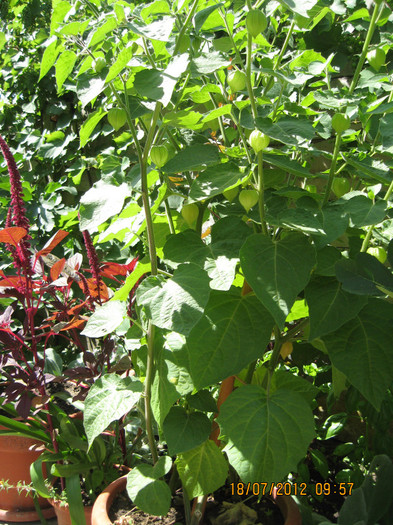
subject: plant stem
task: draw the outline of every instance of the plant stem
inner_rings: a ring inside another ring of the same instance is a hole
[[[375,223],[374,225],[369,226],[367,233],[361,247],[360,251],[363,252],[367,251],[368,246],[372,236],[373,231],[375,227]],[[393,181],[392,181],[383,199],[386,203],[389,199],[393,191]]]
[[[264,191],[264,186],[263,163],[263,152],[261,151],[257,153],[258,165],[258,179],[259,201],[258,205],[259,207],[259,212],[261,223],[262,232],[267,236],[267,227],[265,219],[265,214]]]
[[[250,101],[251,105],[252,114],[253,114],[254,121],[258,118],[258,113],[254,95],[253,91],[252,78],[251,68],[252,60],[252,35],[248,34],[247,44],[246,67],[246,83]]]
[[[276,71],[280,65],[283,57],[287,48],[292,34],[295,26],[295,21],[293,20],[290,26],[285,40],[283,44],[282,48],[275,64],[272,71]],[[274,82],[274,77],[272,76],[269,80],[263,92],[263,96],[267,95],[266,94],[271,88]]]
[[[147,361],[144,396],[146,431],[150,450],[154,465],[158,460],[158,456],[153,429],[153,420],[151,408],[151,387],[153,378],[154,354],[154,338],[155,328],[151,321],[148,322],[147,343],[148,350]]]
[[[369,26],[360,57],[352,80],[351,85],[349,89],[349,95],[352,95],[356,86],[367,55],[368,47],[372,38],[376,25],[379,14],[379,8],[384,9],[384,3],[382,2],[380,6],[379,3],[375,3],[374,9],[371,18]]]
[[[329,173],[328,183],[327,184],[323,201],[322,206],[326,205],[329,199],[331,189],[333,181],[335,174],[335,170],[340,149],[341,141],[341,133],[337,133],[336,136],[335,144],[334,148],[332,161]]]

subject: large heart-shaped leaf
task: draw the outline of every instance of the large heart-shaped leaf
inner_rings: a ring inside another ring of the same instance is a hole
[[[189,498],[193,498],[214,492],[224,484],[228,473],[228,465],[222,453],[214,441],[209,439],[197,447],[182,454],[179,454],[176,460],[176,466],[184,487]]]
[[[188,413],[183,407],[177,406],[172,407],[163,424],[163,431],[170,455],[175,455],[183,453],[196,447],[203,443],[209,436],[211,429],[211,422],[209,418],[201,412],[194,412]]]
[[[98,379],[90,389],[85,401],[84,421],[84,425],[89,444],[90,446],[96,437],[107,428],[111,422],[117,420],[129,412],[138,401],[143,390],[143,384],[138,380],[132,377],[121,377],[115,374],[107,374]]]
[[[393,355],[391,349],[391,341],[393,330],[393,305],[379,299],[369,299],[368,303],[358,315],[333,333],[326,335],[323,339],[333,365],[340,371],[345,374],[349,382],[356,387],[375,408],[379,410],[387,389],[393,381]]]
[[[316,261],[315,251],[307,237],[301,234],[289,234],[281,240],[275,241],[264,235],[260,234],[253,235],[246,240],[240,251],[240,258],[245,277],[259,299],[274,318],[279,327],[283,328],[286,319],[297,296],[307,284]]]
[[[243,482],[265,482],[270,483],[279,481],[292,470],[296,470],[297,464],[306,452],[308,446],[314,436],[314,423],[312,411],[307,402],[302,396],[293,390],[279,389],[268,396],[262,388],[252,385],[247,385],[234,391],[221,406],[220,414],[217,419],[221,432],[228,440],[228,445],[224,449],[232,466],[236,469]]]
[[[339,328],[348,321],[357,315],[367,302],[367,297],[351,294],[343,290],[341,284],[336,279],[325,277],[312,280],[306,287],[305,292],[310,315],[310,340],[320,337]]]
[[[137,304],[144,306],[148,316],[156,326],[187,335],[202,315],[210,294],[209,280],[206,272],[194,264],[183,264],[177,268],[171,279],[165,280],[159,277],[150,276],[142,282],[137,291]]]
[[[273,319],[256,297],[250,295],[243,297],[235,293],[213,291],[204,315],[190,333],[181,351],[189,358],[189,371],[195,386],[198,389],[211,385],[231,375],[237,374],[252,361],[262,356],[270,339],[274,323]],[[171,347],[171,341],[167,342]]]

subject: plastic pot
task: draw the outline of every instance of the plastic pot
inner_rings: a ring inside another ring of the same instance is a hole
[[[58,525],[71,525],[71,519],[68,504],[61,504],[61,502],[57,500],[50,500],[50,502],[53,507],[57,517]],[[92,525],[92,512],[93,506],[88,506],[84,508],[85,517],[86,521],[86,525]]]
[[[39,517],[35,509],[33,497],[24,490],[18,491],[17,485],[22,483],[27,485],[31,483],[30,472],[30,465],[39,457],[43,450],[44,446],[41,442],[28,438],[17,436],[0,436],[0,480],[4,480],[16,488],[0,489],[0,521],[11,522],[26,522],[39,520]],[[47,500],[43,498],[38,498],[38,502],[45,518],[50,518],[54,516],[54,511]]]

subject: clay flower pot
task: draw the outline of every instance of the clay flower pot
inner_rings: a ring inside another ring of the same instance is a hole
[[[302,525],[302,518],[298,507],[296,503],[291,496],[283,495],[277,495],[277,488],[275,487],[271,498],[278,506],[285,520],[284,525]]]
[[[109,510],[116,496],[125,490],[127,482],[127,477],[126,475],[111,483],[98,497],[95,502],[93,508],[91,525],[112,525],[112,521],[108,517]],[[283,495],[277,495],[277,489],[275,489],[272,496],[272,500],[277,504],[285,520],[284,525],[302,525],[302,519],[298,507],[292,497]]]
[[[50,502],[53,507],[57,517],[58,525],[71,525],[71,519],[68,504],[63,504],[58,500],[50,500]],[[85,517],[86,521],[86,525],[92,525],[92,512],[93,506],[88,506],[84,508]]]
[[[43,444],[32,439],[18,436],[0,436],[0,480],[6,481],[15,488],[3,489],[0,488],[0,521],[11,522],[26,522],[39,520],[39,517],[35,509],[33,497],[25,491],[19,491],[16,487],[19,482],[27,485],[31,483],[30,472],[30,465],[41,455],[43,448]],[[46,519],[54,516],[54,511],[47,500],[43,498],[38,498],[38,502]]]
[[[109,510],[116,496],[122,492],[126,488],[127,480],[127,475],[125,475],[111,483],[97,498],[93,506],[92,519],[91,525],[112,525],[112,523],[108,516]]]

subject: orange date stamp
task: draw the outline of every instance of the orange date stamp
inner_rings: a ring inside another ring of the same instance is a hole
[[[342,496],[349,496],[351,495],[354,484],[349,482],[334,484],[326,482],[322,483],[317,483],[312,485],[305,483],[276,483],[272,482],[268,483],[264,482],[246,483],[241,482],[230,484],[231,490],[231,495],[246,496],[271,496],[275,495],[298,496],[306,496],[310,495],[323,496],[328,496],[338,494]]]

